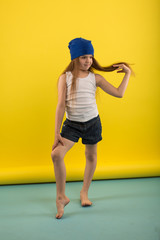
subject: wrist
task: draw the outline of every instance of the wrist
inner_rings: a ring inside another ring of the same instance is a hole
[[[125,72],[128,76],[129,75],[131,74],[131,70],[130,69]]]
[[[60,133],[61,132],[55,132],[55,136],[58,136]]]

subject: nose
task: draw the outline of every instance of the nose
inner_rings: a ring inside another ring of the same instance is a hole
[[[88,63],[90,63],[91,59],[90,61],[90,58],[87,58],[86,61]]]

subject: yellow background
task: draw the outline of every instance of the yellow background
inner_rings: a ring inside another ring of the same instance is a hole
[[[144,0],[124,1],[117,0],[111,1],[101,0],[97,1],[85,0],[78,1],[74,0],[65,1],[37,0],[20,1],[16,0],[0,0],[0,7],[1,34],[0,41],[0,125],[0,184],[28,183],[39,182],[55,182],[53,166],[51,158],[51,150],[54,140],[54,125],[57,100],[57,80],[60,74],[70,62],[70,55],[67,43],[73,38],[82,37],[92,41],[95,51],[95,58],[104,66],[120,61],[136,64],[131,66],[135,72],[136,77],[131,77],[124,97],[120,99],[111,96],[99,90],[97,102],[103,130],[103,139],[98,145],[98,165],[93,179],[125,178],[130,177],[160,176],[159,125],[159,89],[160,85],[159,76],[159,0],[148,1]],[[85,165],[84,148],[80,141],[70,151],[66,156],[67,180],[82,180]],[[107,80],[117,88],[125,75],[116,72],[110,73],[101,73]]]

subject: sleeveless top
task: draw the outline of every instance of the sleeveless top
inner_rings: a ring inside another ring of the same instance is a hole
[[[66,84],[67,88],[66,103],[66,110],[65,108],[66,114],[66,118],[72,121],[85,122],[97,116],[98,116],[98,111],[95,96],[96,89],[96,85],[95,74],[91,72],[89,72],[88,76],[84,78],[77,78],[76,81],[76,94],[74,94],[70,95],[70,91],[72,82],[72,74],[69,70],[69,72],[66,72]],[[70,100],[73,99],[73,101]]]

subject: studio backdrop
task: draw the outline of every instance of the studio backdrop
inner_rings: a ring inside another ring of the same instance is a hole
[[[160,176],[160,154],[159,141],[160,133],[159,124],[160,120],[159,115],[159,91],[160,87],[159,74],[159,1],[155,0],[150,1],[140,0],[131,1],[124,0],[123,5],[120,0],[111,1],[101,0],[97,1],[85,0],[78,1],[72,0],[64,1],[36,0],[20,1],[1,0],[0,5],[1,36],[0,41],[0,137],[0,184],[13,184],[47,182],[55,182],[54,170],[51,155],[54,139],[55,114],[57,102],[57,82],[60,75],[70,62],[70,56],[68,44],[71,39],[81,37],[92,41],[95,51],[95,57],[102,66],[107,66],[114,63],[123,61],[130,63],[135,73],[135,77],[131,76],[128,86],[123,98],[116,98],[103,92],[100,88],[97,93],[97,103],[102,125],[102,135],[103,139],[98,145],[98,161],[94,179],[107,179]],[[83,180],[85,164],[84,146],[80,140],[67,154],[65,159],[67,174],[67,181]],[[100,73],[112,84],[118,88],[125,74],[116,72]]]

